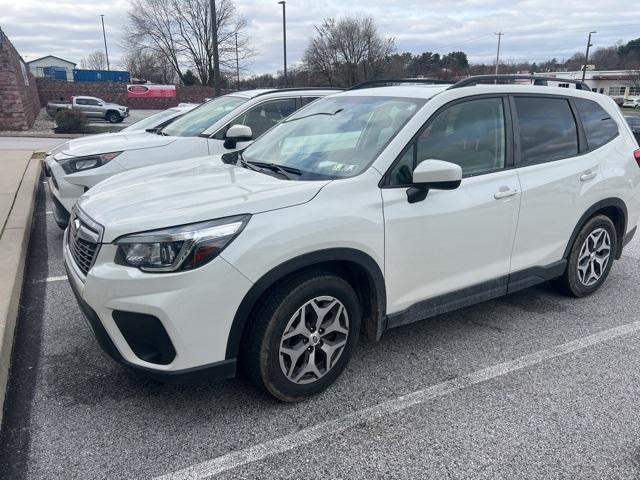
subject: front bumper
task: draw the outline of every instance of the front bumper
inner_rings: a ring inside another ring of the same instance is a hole
[[[204,378],[227,378],[235,376],[236,358],[225,358],[228,336],[236,309],[252,284],[221,257],[199,269],[175,274],[145,274],[139,270],[114,264],[116,246],[102,243],[95,263],[85,278],[76,266],[69,250],[67,232],[64,238],[63,255],[69,281],[80,306],[101,348],[116,361],[158,380],[174,382],[192,381]],[[116,323],[116,312],[126,312],[131,318],[137,315],[154,317],[161,323],[175,350],[175,356],[169,364],[154,363],[143,359],[120,322]]]
[[[62,228],[66,228],[69,219],[69,215],[74,205],[82,194],[101,181],[114,175],[121,172],[122,168],[118,164],[114,162],[105,166],[100,167],[73,174],[67,174],[63,169],[59,163],[50,156],[45,159],[45,170],[48,174],[47,178],[48,186],[54,202],[54,216],[57,224]]]

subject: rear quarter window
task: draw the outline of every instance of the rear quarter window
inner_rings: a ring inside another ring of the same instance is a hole
[[[594,150],[604,145],[609,142],[618,135],[618,127],[616,123],[606,111],[599,105],[593,101],[585,99],[575,98],[574,101],[581,119],[586,137],[588,146],[590,150]]]

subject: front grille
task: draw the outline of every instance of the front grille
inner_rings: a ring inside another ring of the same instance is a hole
[[[74,208],[69,222],[68,235],[68,243],[70,252],[73,259],[80,271],[86,276],[93,265],[98,252],[102,232],[102,228],[97,224],[86,217]]]

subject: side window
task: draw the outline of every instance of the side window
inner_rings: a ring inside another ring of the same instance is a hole
[[[574,101],[581,119],[585,133],[589,149],[592,150],[599,148],[610,141],[618,135],[618,128],[616,123],[604,109],[594,101],[585,99],[575,98]]]
[[[89,99],[85,100],[85,102],[86,105],[94,106],[98,106],[100,103],[100,102],[94,99]]]
[[[505,122],[503,102],[501,98],[485,98],[458,103],[446,108],[430,120],[394,166],[390,176],[390,184],[396,186],[411,184],[413,170],[421,162],[428,159],[444,160],[460,165],[464,176],[480,175],[504,168],[506,157],[506,145]]]
[[[304,106],[318,99],[320,97],[301,97],[301,106]]]
[[[568,99],[544,97],[515,97],[517,114],[521,157],[520,162],[521,166],[525,166],[557,160],[578,155],[578,136],[576,124]]]
[[[76,99],[76,104],[81,105],[86,105],[87,103],[88,102],[84,99]]]
[[[291,114],[296,110],[295,99],[279,99],[262,103],[252,108],[239,117],[236,121],[231,123],[246,125],[252,129],[254,139],[261,135],[269,129]]]

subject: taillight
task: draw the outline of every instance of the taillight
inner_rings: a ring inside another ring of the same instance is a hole
[[[634,151],[634,157],[639,167],[640,167],[640,149],[638,149]]]

